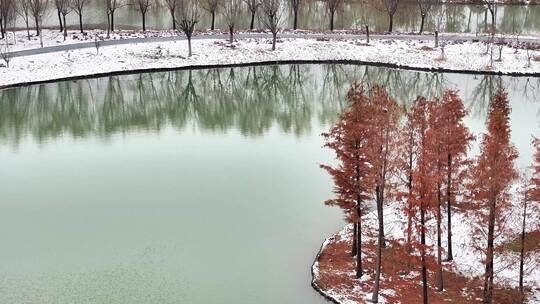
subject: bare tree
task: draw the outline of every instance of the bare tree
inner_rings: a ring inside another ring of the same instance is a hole
[[[85,5],[88,0],[73,0],[73,8],[79,18],[79,24],[80,32],[83,33],[84,33],[83,24],[83,10]]]
[[[298,15],[301,2],[301,0],[289,0],[289,3],[292,9],[294,17],[293,24],[293,29],[296,30],[298,26]]]
[[[192,57],[192,52],[191,39],[196,25],[199,21],[199,8],[197,0],[180,0],[180,19],[179,26],[186,36],[188,41],[189,56]]]
[[[61,0],[54,0],[55,7],[56,7],[59,24],[59,31],[62,32],[63,32],[63,25],[61,13],[61,9],[63,1]]]
[[[253,30],[254,28],[255,17],[259,8],[261,4],[261,0],[245,0],[245,2],[251,14],[250,30]]]
[[[273,37],[272,46],[272,51],[276,50],[277,35],[281,21],[281,16],[280,12],[281,4],[281,0],[264,0],[261,4],[262,13],[261,20],[264,25],[271,31]]]
[[[490,13],[491,17],[491,34],[494,35],[496,31],[496,16],[497,4],[497,0],[484,0],[481,2],[483,2],[487,9]]]
[[[214,30],[215,28],[215,19],[216,13],[218,9],[219,5],[219,0],[205,0],[204,6],[203,6],[205,10],[207,10],[211,15],[211,30]]]
[[[389,17],[389,24],[388,31],[391,32],[393,31],[393,22],[394,16],[398,8],[399,2],[401,0],[381,0],[384,9],[388,15]]]
[[[330,30],[333,31],[334,29],[334,22],[335,14],[338,9],[341,5],[342,4],[342,0],[327,0],[325,1],[327,13],[329,14],[330,22]]]
[[[0,26],[1,38],[3,39],[5,38],[8,24],[9,23],[15,18],[15,1],[13,0],[0,0]]]
[[[229,32],[230,36],[230,43],[234,43],[234,32],[236,24],[237,23],[240,16],[242,0],[226,0],[224,6],[224,12]]]
[[[29,23],[30,19],[30,0],[20,0],[16,8],[16,11],[19,16],[24,20],[27,32],[27,36],[28,40],[31,40]]]
[[[72,0],[55,0],[57,9],[60,13],[62,18],[61,20],[63,23],[63,28],[62,26],[64,41],[65,41],[67,37],[67,28],[66,17],[72,9]]]
[[[177,29],[176,20],[176,12],[178,1],[179,0],[165,0],[165,3],[168,9],[171,16],[173,28],[173,30],[175,30]]]
[[[142,26],[143,32],[146,31],[146,15],[152,3],[152,1],[150,0],[136,0],[137,2],[137,8],[141,14],[142,20]]]
[[[36,32],[39,37],[40,35],[40,44],[42,48],[43,46],[43,41],[41,31],[43,19],[43,17],[46,12],[47,8],[49,4],[49,0],[30,0],[29,5],[30,3],[30,11],[34,19],[36,27]]]
[[[419,33],[422,34],[422,31],[423,33],[425,23],[425,19],[431,9],[433,5],[436,0],[417,0],[418,5],[420,10],[421,18],[421,23]]]
[[[107,37],[109,37],[110,32],[113,32],[115,27],[114,26],[114,15],[117,9],[122,7],[126,5],[126,0],[105,0],[108,26]]]

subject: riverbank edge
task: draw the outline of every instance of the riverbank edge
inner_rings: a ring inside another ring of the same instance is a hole
[[[502,76],[525,77],[540,77],[540,72],[525,73],[517,72],[505,72],[485,70],[469,70],[427,67],[419,67],[382,62],[355,60],[338,59],[334,60],[308,60],[293,59],[289,60],[275,60],[253,61],[248,61],[240,63],[227,64],[197,65],[182,65],[171,67],[149,68],[111,71],[102,73],[95,73],[84,75],[52,78],[44,80],[23,82],[0,85],[0,90],[35,85],[59,82],[98,78],[113,76],[153,73],[188,70],[195,70],[221,68],[280,65],[307,64],[331,64],[354,65],[372,66],[415,71],[437,73],[449,73],[462,74],[483,75]]]
[[[340,233],[338,232],[333,234],[329,237],[325,239],[321,245],[319,250],[312,264],[311,269],[312,280],[311,281],[311,285],[314,290],[327,300],[333,303],[338,304],[343,304],[337,299],[325,291],[317,284],[315,272],[318,272],[318,264],[322,253],[325,249],[328,244]],[[346,226],[340,230],[341,231],[347,228]]]

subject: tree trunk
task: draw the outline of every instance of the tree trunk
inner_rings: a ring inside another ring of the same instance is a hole
[[[377,204],[377,211],[378,223],[379,233],[381,236],[382,240],[381,244],[382,248],[385,248],[386,246],[385,242],[384,225],[383,203],[383,194],[381,188],[380,189],[378,185],[376,190]]]
[[[34,16],[34,20],[35,24],[36,35],[38,36],[40,35],[39,26],[39,21],[37,16]]]
[[[211,14],[211,30],[213,31],[215,28],[215,11],[212,11]]]
[[[253,30],[254,29],[254,25],[256,12],[254,11],[251,12],[251,17],[250,30]]]
[[[357,223],[353,223],[353,239],[351,251],[351,256],[356,256],[357,252],[357,237],[358,225]]]
[[[443,281],[442,257],[442,236],[441,221],[442,221],[441,206],[442,197],[441,190],[441,185],[442,184],[438,183],[438,187],[437,198],[438,204],[436,212],[437,212],[437,269],[437,291],[442,292],[444,288]],[[439,170],[441,170],[440,167],[439,165]]]
[[[62,14],[63,16],[63,23],[64,25],[63,30],[64,42],[67,38],[67,31],[66,18],[66,14]]]
[[[382,250],[384,239],[382,236],[381,231],[379,231],[377,249],[375,275],[375,279],[372,297],[371,301],[374,303],[378,303],[378,298],[380,286],[381,267],[382,259]]]
[[[27,17],[25,21],[26,27],[27,35],[29,42],[31,39],[30,32],[29,21]]]
[[[330,31],[333,31],[334,29],[334,12],[331,12],[330,15]]]
[[[370,36],[369,27],[366,23],[365,27],[366,31],[366,39],[367,41],[365,42],[369,43],[370,41]]]
[[[114,32],[114,11],[112,11],[110,15],[110,31],[113,32]]]
[[[5,37],[5,32],[3,19],[0,18],[0,33],[1,39],[4,39]]]
[[[519,285],[520,299],[520,303],[523,303],[525,298],[524,295],[524,286],[523,282],[524,278],[524,260],[525,248],[526,226],[526,222],[527,202],[527,198],[525,198],[523,213],[522,224],[521,242],[520,255],[519,277]]]
[[[422,33],[424,29],[425,19],[426,15],[423,13],[421,13],[421,22],[419,34],[423,34]]]
[[[298,8],[297,6],[294,10],[294,16],[293,29],[295,30],[297,29],[298,21]]]
[[[110,15],[108,12],[107,17],[107,39],[111,38],[110,37],[111,21]]]
[[[189,36],[187,37],[188,41],[188,47],[189,55],[187,56],[191,57],[192,55],[192,49],[191,40],[191,36]]]
[[[234,41],[234,27],[229,26],[229,33],[230,37],[229,42],[232,44]]]
[[[447,183],[446,187],[447,207],[447,241],[448,245],[447,254],[447,261],[453,261],[452,230],[452,211],[451,192],[452,178],[451,174],[452,170],[452,158],[451,154],[448,154]]]
[[[494,10],[490,10],[491,14],[491,18],[492,24],[491,23],[492,29],[492,35],[494,35],[496,31],[496,27],[495,12],[495,8],[492,9]]]
[[[146,14],[144,11],[142,14],[142,28],[144,33],[146,30],[146,20],[145,16]]]
[[[494,240],[495,218],[495,210],[496,200],[491,198],[489,214],[488,233],[485,270],[484,282],[483,299],[483,304],[491,304],[493,297],[493,279],[494,271],[493,267],[494,251]]]
[[[428,295],[427,276],[427,272],[425,254],[426,256],[425,247],[426,243],[425,228],[425,213],[424,206],[421,206],[420,210],[421,216],[421,246],[422,244],[421,253],[422,275],[422,282],[423,300],[423,304],[428,304]],[[421,204],[424,204],[423,200]],[[423,197],[422,200],[424,199]]]
[[[388,31],[391,32],[393,31],[393,14],[389,14],[389,26]]]
[[[84,33],[83,22],[82,11],[80,11],[79,14],[79,22],[80,32],[83,33]]]
[[[360,278],[363,276],[362,257],[362,251],[361,253],[362,245],[362,239],[361,218],[361,212],[360,203],[359,203],[356,210],[358,218],[357,243],[356,265],[356,278]]]
[[[435,32],[435,47],[436,49],[439,45],[439,34],[437,30]]]
[[[273,39],[272,46],[272,50],[273,52],[276,48],[277,34],[277,33],[273,33]]]
[[[174,11],[171,11],[171,15],[173,27],[173,30],[177,30],[176,18],[175,15]]]
[[[59,27],[60,27],[59,31],[62,32],[63,32],[63,26],[61,14],[60,10],[57,9],[57,11],[59,22]]]

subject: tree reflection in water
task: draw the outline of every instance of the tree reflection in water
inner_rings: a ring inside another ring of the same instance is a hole
[[[40,143],[59,136],[85,137],[92,136],[107,138],[115,134],[142,130],[158,132],[169,125],[180,131],[187,127],[195,127],[202,131],[215,132],[226,132],[235,128],[246,136],[260,136],[276,125],[281,131],[299,136],[312,133],[315,126],[328,126],[334,122],[339,112],[346,106],[345,95],[353,79],[360,81],[367,87],[377,84],[386,86],[390,95],[405,106],[417,96],[439,97],[445,89],[458,89],[474,117],[484,118],[488,101],[498,88],[506,88],[512,96],[520,97],[512,102],[536,102],[540,94],[540,80],[536,78],[525,78],[416,72],[376,67],[345,65],[285,65],[201,70],[192,70],[110,77],[39,85],[5,90],[0,92],[0,141],[16,146],[23,138],[30,136]]]

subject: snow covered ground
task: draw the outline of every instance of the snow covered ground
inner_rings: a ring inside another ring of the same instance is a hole
[[[444,56],[441,48],[433,49],[433,41],[379,39],[373,40],[368,44],[360,40],[334,39],[314,39],[300,38],[279,40],[276,51],[271,51],[270,39],[243,39],[231,45],[222,40],[210,39],[193,41],[193,57],[187,57],[187,41],[131,44],[101,47],[98,54],[95,48],[81,49],[12,58],[9,67],[0,67],[0,87],[23,83],[52,80],[104,73],[137,70],[222,65],[298,60],[307,61],[351,61],[393,65],[400,67],[427,69],[440,69],[462,71],[487,71],[501,73],[518,73],[530,75],[540,75],[540,61],[531,60],[531,67],[527,66],[528,57],[525,50],[506,47],[502,48],[502,61],[497,63],[498,49],[493,47],[494,66],[490,66],[490,55],[486,54],[487,46],[481,42],[448,43],[444,48]],[[529,52],[531,58],[540,54],[537,50],[536,54]]]

